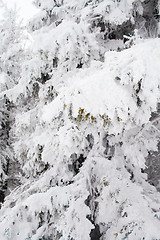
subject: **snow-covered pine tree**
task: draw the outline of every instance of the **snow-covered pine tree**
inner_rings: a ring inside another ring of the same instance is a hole
[[[22,42],[21,44],[22,29],[20,26],[19,22],[17,20],[17,14],[16,10],[10,9],[8,9],[6,5],[1,1],[1,10],[3,14],[2,16],[0,30],[0,36],[2,40],[1,42],[0,51],[0,64],[1,72],[5,75],[1,84],[0,88],[1,92],[7,90],[11,88],[16,84],[17,84],[20,77],[21,67],[21,65],[19,64],[22,60],[23,53],[22,52]]]
[[[6,192],[9,192],[8,184],[10,180],[8,175],[11,167],[14,161],[14,157],[13,150],[11,143],[12,143],[10,132],[11,126],[13,122],[14,116],[14,107],[11,101],[9,100],[10,92],[18,82],[20,77],[21,67],[20,62],[22,62],[23,51],[22,50],[22,44],[20,40],[22,31],[17,21],[16,12],[15,10],[10,9],[9,10],[2,0],[0,1],[1,13],[2,13],[0,27],[0,36],[1,40],[0,51],[0,111],[1,115],[0,120],[0,141],[1,145],[0,150],[0,202],[3,202]],[[10,188],[13,184],[15,188],[14,183],[10,183]]]
[[[14,144],[15,156],[22,167],[22,185],[14,191],[6,198],[0,213],[0,236],[2,240],[10,239],[19,240],[96,240],[120,240],[124,239],[145,240],[160,239],[160,195],[154,187],[147,183],[147,176],[144,172],[146,158],[149,151],[156,151],[159,136],[158,127],[150,121],[151,113],[156,111],[159,95],[160,39],[144,39],[156,36],[158,27],[157,9],[158,1],[122,0],[118,1],[108,0],[104,1],[84,0],[80,1],[58,0],[35,0],[35,4],[41,9],[40,13],[29,25],[30,32],[33,42],[27,51],[27,56],[17,89],[16,95],[10,94],[10,99],[18,103],[21,110],[16,116],[14,128],[12,128],[17,140]],[[155,20],[149,23],[148,15]]]

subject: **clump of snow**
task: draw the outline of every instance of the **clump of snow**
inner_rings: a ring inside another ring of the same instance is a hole
[[[156,110],[157,103],[159,96],[159,91],[158,87],[160,79],[158,73],[159,65],[158,60],[160,56],[159,43],[160,43],[159,38],[155,40],[149,40],[124,51],[119,53],[115,52],[110,52],[106,53],[104,64],[96,66],[95,64],[89,69],[81,71],[75,76],[68,80],[67,86],[63,88],[56,100],[45,106],[42,117],[42,121],[49,122],[57,116],[59,112],[63,110],[64,104],[69,108],[70,105],[72,109],[72,116],[77,119],[80,109],[83,109],[83,117],[88,114],[93,117],[103,125],[104,117],[108,123],[106,127],[109,133],[114,134],[122,132],[123,128],[128,129],[135,124],[140,126],[149,120],[151,112]],[[54,108],[54,112],[50,110]]]

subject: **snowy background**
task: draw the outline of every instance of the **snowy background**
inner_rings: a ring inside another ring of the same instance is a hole
[[[12,9],[16,8],[18,12],[19,17],[21,20],[22,18],[25,25],[27,21],[36,14],[38,10],[34,6],[32,3],[34,1],[30,0],[4,0],[5,4],[6,3],[9,8],[14,8]]]

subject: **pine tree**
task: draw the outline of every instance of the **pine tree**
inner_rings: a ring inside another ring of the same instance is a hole
[[[12,131],[16,137],[14,144],[15,157],[20,165],[22,173],[21,180],[22,184],[6,198],[0,213],[0,236],[2,240],[8,239],[21,240],[90,240],[107,239],[111,240],[134,239],[148,240],[159,239],[160,217],[159,201],[160,196],[156,189],[147,182],[147,175],[144,171],[148,152],[157,150],[157,144],[159,140],[159,127],[151,121],[151,113],[156,111],[159,100],[159,77],[160,39],[147,39],[156,37],[158,26],[157,7],[158,1],[140,1],[85,0],[81,1],[57,0],[36,0],[34,4],[41,9],[39,14],[28,26],[33,42],[25,52],[26,56],[21,75],[17,85],[12,90],[9,98],[16,104],[18,110]],[[13,98],[14,89],[18,90]]]
[[[19,81],[21,69],[20,63],[23,55],[22,50],[22,45],[20,41],[21,31],[20,27],[16,19],[16,13],[13,9],[8,9],[5,4],[1,1],[1,10],[3,14],[0,27],[1,46],[0,47],[0,79],[1,77],[0,86],[0,110],[1,114],[0,135],[0,140],[1,144],[0,151],[1,155],[0,160],[0,202],[3,202],[6,194],[11,191],[9,190],[12,184],[15,188],[15,183],[9,184],[11,181],[9,174],[10,168],[14,161],[14,157],[12,145],[12,138],[10,132],[14,119],[14,110],[15,106],[10,99],[9,101],[10,93]]]

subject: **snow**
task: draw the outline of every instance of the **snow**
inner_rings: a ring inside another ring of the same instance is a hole
[[[23,0],[23,2],[20,0],[5,0],[5,2],[9,8],[15,9],[15,7],[18,11],[19,17],[21,20],[22,18],[25,25],[29,20],[30,19],[39,12],[37,10],[32,3],[32,0]]]
[[[159,70],[159,64],[158,60],[160,56],[160,43],[159,39],[144,41],[131,48],[119,53],[115,52],[106,52],[105,63],[97,66],[94,64],[89,69],[80,71],[73,77],[67,81],[67,86],[62,89],[57,99],[46,106],[44,108],[42,116],[42,121],[49,122],[56,117],[57,117],[59,112],[63,110],[64,105],[68,106],[72,105],[72,114],[75,119],[79,113],[79,109],[84,109],[84,114],[89,114],[97,119],[101,116],[105,114],[107,115],[111,122],[116,122],[116,118],[119,117],[120,121],[111,128],[111,133],[121,132],[124,125],[127,130],[135,120],[137,125],[141,125],[149,121],[151,112],[156,110],[157,102],[159,95],[159,91],[158,87],[159,81],[158,68]],[[137,90],[139,81],[143,81],[139,95],[142,102],[143,107],[140,109],[136,102],[136,92],[134,97],[133,94],[133,88],[135,92]],[[54,108],[54,112],[50,110]]]
[[[159,92],[160,78],[159,72],[160,66],[160,38],[144,39],[139,28],[132,33],[137,13],[147,23],[143,16],[143,1],[127,0],[116,1],[108,0],[77,1],[73,0],[56,1],[48,0],[34,0],[35,5],[41,10],[29,24],[28,29],[29,33],[22,36],[14,34],[10,37],[13,29],[19,33],[14,20],[12,23],[6,19],[1,27],[4,32],[2,45],[0,50],[1,64],[0,82],[2,86],[0,94],[2,108],[1,119],[5,126],[1,130],[1,147],[0,170],[3,175],[0,179],[0,192],[7,178],[12,182],[11,173],[4,174],[7,160],[9,165],[14,160],[20,183],[6,198],[0,209],[0,240],[36,240],[49,239],[66,240],[91,240],[91,234],[96,235],[95,231],[97,227],[102,240],[147,240],[160,239],[160,193],[147,182],[147,175],[144,171],[148,152],[157,150],[157,144],[159,140],[159,129],[150,119],[152,113],[156,111],[160,96]],[[124,32],[127,22],[131,24],[130,32]],[[115,38],[110,40],[108,32],[114,30]],[[28,34],[30,42],[26,47],[24,43]],[[123,44],[123,32],[128,41]],[[115,36],[120,29],[122,36]],[[3,141],[4,133],[9,139]],[[6,146],[13,152],[11,156]],[[3,151],[8,152],[6,156]]]

